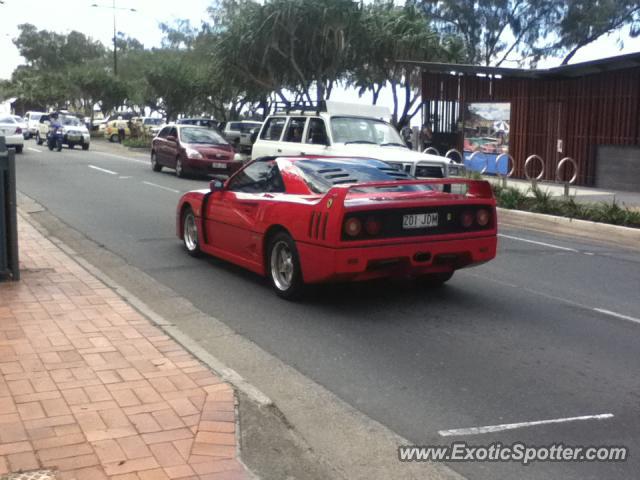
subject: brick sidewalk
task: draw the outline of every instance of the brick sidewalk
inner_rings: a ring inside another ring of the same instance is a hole
[[[243,479],[248,477],[237,457],[235,402],[233,389],[135,310],[114,292],[86,271],[25,221],[19,219],[22,281],[0,283],[0,480],[5,474],[40,469],[55,470],[56,478],[82,480]]]

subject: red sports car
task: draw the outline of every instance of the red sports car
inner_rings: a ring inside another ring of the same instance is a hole
[[[226,181],[213,180],[208,190],[191,191],[183,195],[177,207],[177,235],[182,239],[189,254],[196,256],[203,252],[225,259],[269,278],[278,295],[288,299],[299,295],[305,284],[345,280],[355,281],[392,276],[406,276],[420,278],[430,284],[441,284],[450,279],[455,270],[489,261],[496,256],[497,230],[495,202],[489,182],[459,179],[416,180],[386,163],[372,159],[352,158],[268,157],[252,161]],[[454,193],[444,193],[442,184],[453,184]]]

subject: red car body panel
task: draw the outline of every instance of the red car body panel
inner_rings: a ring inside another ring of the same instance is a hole
[[[367,183],[334,187],[324,194],[312,193],[295,165],[297,158],[277,158],[287,193],[244,193],[227,190],[218,191],[200,190],[186,193],[177,205],[176,228],[178,237],[183,238],[181,217],[188,206],[194,211],[198,225],[200,249],[205,253],[225,259],[262,275],[267,274],[265,252],[268,237],[273,231],[284,230],[295,240],[305,283],[316,283],[340,280],[362,280],[390,276],[414,276],[428,273],[445,272],[486,262],[496,257],[497,225],[495,202],[490,185],[484,181],[452,179],[417,180]],[[490,211],[490,223],[483,229],[451,233],[345,240],[343,230],[345,216],[363,214],[374,211],[382,215],[406,209],[464,208],[472,206]],[[468,193],[459,195],[437,191],[423,192],[394,192],[366,193],[352,192],[355,188],[385,186],[392,184],[460,184],[467,185]]]

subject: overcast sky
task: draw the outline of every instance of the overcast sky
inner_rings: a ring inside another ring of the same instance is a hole
[[[90,6],[95,3],[110,6],[113,0],[3,0],[5,5],[0,5],[0,78],[9,78],[15,67],[23,62],[11,40],[18,35],[17,25],[24,23],[34,24],[38,29],[46,29],[66,33],[72,30],[78,30],[108,45],[112,42],[113,17],[111,8],[97,8]],[[138,39],[147,47],[158,46],[162,37],[158,26],[160,22],[169,22],[174,19],[188,18],[194,25],[199,25],[202,20],[208,20],[206,9],[213,2],[209,0],[116,0],[117,7],[135,8],[136,12],[117,10],[117,30],[127,35]],[[640,52],[640,38],[630,39],[625,31],[602,39],[580,50],[570,63],[574,63],[626,53]],[[358,100],[352,91],[335,91],[335,100]],[[560,63],[560,59],[549,59],[540,63],[541,67],[555,66]],[[619,37],[623,39],[625,46],[623,50],[618,49],[616,42]],[[366,95],[361,101],[370,103],[370,95]],[[381,98],[387,105],[389,99]]]

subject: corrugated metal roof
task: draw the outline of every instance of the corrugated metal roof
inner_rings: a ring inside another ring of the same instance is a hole
[[[472,75],[481,74],[506,77],[535,78],[575,78],[608,71],[614,71],[640,67],[640,52],[623,55],[556,67],[548,69],[522,69],[460,64],[453,64],[404,60],[398,60],[397,63],[409,64],[421,67],[424,72],[441,73],[454,73]]]

